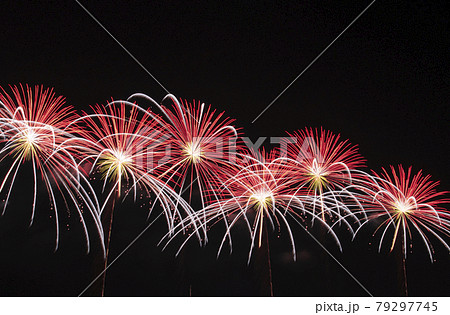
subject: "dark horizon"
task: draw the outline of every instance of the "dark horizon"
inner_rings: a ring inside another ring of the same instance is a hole
[[[439,190],[450,191],[450,169],[447,162],[449,107],[448,27],[449,15],[445,1],[388,3],[376,2],[253,124],[251,123],[267,105],[339,35],[371,2],[253,3],[220,4],[216,3],[117,2],[111,3],[82,1],[83,5],[173,94],[182,99],[202,101],[236,119],[235,125],[254,141],[259,137],[278,137],[305,127],[323,127],[358,145],[370,169],[378,171],[390,165],[412,166],[415,172],[421,169],[440,182]],[[75,1],[59,2],[17,1],[2,4],[0,23],[2,27],[0,58],[0,85],[7,90],[9,84],[39,84],[53,88],[78,110],[89,110],[89,105],[104,104],[111,99],[125,99],[133,93],[142,92],[159,101],[167,94]],[[187,295],[190,284],[194,295],[257,295],[258,289],[246,266],[246,252],[250,242],[244,238],[230,257],[226,249],[216,261],[214,244],[202,250],[192,241],[181,268],[180,258],[174,258],[175,248],[169,247],[164,253],[156,245],[166,229],[162,220],[153,227],[107,272],[106,295],[157,296]],[[28,229],[29,209],[22,206],[27,197],[16,192],[16,206],[9,207],[0,221],[0,295],[78,295],[89,282],[91,257],[86,255],[83,240],[75,218],[66,219],[71,231],[62,231],[60,249],[54,254],[54,227],[43,195],[35,223]],[[296,239],[299,259],[295,264],[289,256],[289,245],[283,234],[279,239],[276,232],[269,235],[275,295],[314,296],[321,295],[366,296],[365,292],[332,259],[328,259],[307,235],[299,228]],[[375,240],[368,231],[353,242],[343,235],[343,255],[331,241],[325,244],[375,296],[397,295],[395,259],[386,248],[378,255]],[[411,296],[441,296],[449,293],[448,251],[436,241],[436,262],[431,265],[425,248],[417,237],[412,254],[408,254],[408,277]],[[111,258],[120,253],[146,226],[146,210],[126,201],[116,211],[111,244]],[[21,187],[25,191],[28,183],[25,179]]]

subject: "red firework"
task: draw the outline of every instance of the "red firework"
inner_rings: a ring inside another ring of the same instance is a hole
[[[441,192],[435,191],[440,182],[430,181],[431,175],[423,175],[422,170],[412,176],[412,166],[406,172],[400,164],[397,172],[394,167],[390,165],[390,173],[384,167],[381,176],[374,172],[375,177],[368,178],[367,184],[363,191],[369,197],[366,201],[366,211],[369,215],[369,222],[378,219],[383,219],[374,234],[383,229],[379,246],[380,251],[389,228],[393,229],[392,243],[390,249],[392,251],[398,238],[403,244],[403,254],[406,258],[408,237],[412,243],[412,230],[416,230],[426,246],[429,256],[432,262],[434,250],[431,242],[427,235],[432,235],[436,238],[450,251],[450,247],[443,237],[450,238],[450,212],[441,205],[449,203],[449,199],[444,197],[448,192]]]
[[[365,166],[365,162],[363,158],[359,153],[356,145],[351,145],[348,140],[341,140],[339,134],[335,135],[330,131],[304,128],[306,129],[291,133],[289,138],[284,141],[281,153],[281,159],[284,159],[291,167],[293,176],[297,181],[297,185],[302,189],[304,193],[321,199],[328,198],[334,199],[337,206],[348,211],[347,207],[343,203],[339,201],[339,195],[343,194],[351,199],[355,200],[358,199],[345,188],[352,183],[354,171],[359,168]],[[322,218],[325,219],[325,213],[332,215],[328,208],[324,207],[324,203],[321,201],[322,206],[321,208]]]
[[[29,162],[32,166],[34,178],[34,191],[30,226],[33,221],[36,207],[38,183],[42,180],[46,186],[55,215],[57,233],[56,242],[56,249],[59,243],[59,221],[57,197],[57,191],[64,201],[65,206],[72,203],[80,216],[86,236],[89,251],[89,239],[87,229],[83,217],[82,204],[86,207],[96,223],[98,231],[101,237],[101,227],[98,216],[99,207],[95,196],[90,185],[79,171],[73,155],[69,151],[65,143],[70,139],[76,142],[75,137],[69,132],[74,130],[66,127],[78,117],[72,106],[65,105],[65,99],[61,96],[56,96],[52,89],[45,89],[41,86],[29,87],[11,86],[12,95],[8,94],[2,87],[0,95],[0,119],[3,137],[1,141],[4,145],[0,152],[2,161],[8,158],[12,158],[12,163],[4,178],[0,187],[0,192],[7,191],[3,212],[5,211],[16,179],[20,169],[24,162]]]
[[[41,86],[30,87],[26,84],[26,90],[21,84],[18,86],[10,86],[13,93],[10,96],[1,86],[0,100],[3,106],[0,110],[2,119],[9,119],[36,125],[40,124],[53,127],[54,129],[65,130],[68,124],[78,116],[72,106],[65,105],[65,98],[62,96],[56,96],[52,89]],[[3,126],[7,127],[7,123]]]
[[[88,152],[82,152],[80,164],[89,161],[90,174],[95,171],[99,173],[104,182],[103,190],[110,181],[112,186],[102,208],[101,213],[115,191],[118,198],[122,193],[123,186],[126,187],[126,195],[133,190],[135,201],[138,188],[142,190],[149,196],[152,191],[163,207],[170,230],[176,218],[181,215],[178,209],[183,209],[188,215],[192,212],[189,205],[183,200],[164,182],[157,178],[153,169],[155,162],[165,153],[159,149],[163,146],[165,138],[157,119],[154,115],[131,104],[122,101],[110,102],[106,107],[99,105],[92,107],[94,114],[86,114],[76,122],[81,126],[89,126],[81,129],[80,133],[87,143]]]
[[[129,97],[132,98],[138,96],[151,100],[160,110],[163,118],[160,122],[167,136],[165,143],[165,149],[168,154],[155,169],[162,179],[180,189],[180,194],[185,190],[190,189],[189,196],[191,200],[193,186],[195,185],[199,188],[200,198],[203,206],[213,199],[217,199],[215,188],[222,183],[222,179],[227,173],[231,165],[235,164],[236,145],[238,134],[235,128],[231,125],[234,120],[224,116],[224,113],[217,113],[210,106],[206,107],[203,103],[194,101],[190,103],[177,100],[173,95],[168,95],[163,101],[167,99],[173,103],[170,108],[158,104],[145,95],[140,94]]]

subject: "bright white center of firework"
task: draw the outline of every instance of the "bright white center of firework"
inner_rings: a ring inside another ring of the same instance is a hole
[[[36,142],[37,136],[37,135],[34,131],[30,130],[25,134],[25,138],[28,145],[32,145]]]
[[[407,203],[403,202],[397,202],[395,206],[395,209],[400,212],[402,213],[406,213],[410,211],[411,210],[411,206]]]
[[[272,200],[273,196],[273,194],[269,192],[265,191],[260,191],[262,192],[258,192],[252,195],[251,198],[256,201],[257,204],[261,205],[265,205]]]
[[[131,160],[127,155],[122,152],[117,152],[115,155],[117,162],[117,164],[122,165],[127,163],[131,161]]]
[[[314,163],[310,170],[309,177],[310,175],[310,182],[314,189],[322,189],[326,187],[327,181],[327,177],[326,179],[327,174],[322,167],[320,167],[316,164],[315,166]]]
[[[187,155],[192,162],[196,163],[200,161],[202,156],[202,151],[200,145],[197,143],[195,143],[191,142],[187,144],[184,149],[185,154]]]
[[[311,166],[310,172],[312,176],[318,179],[325,176],[326,174],[326,173],[323,168],[318,165],[317,163],[313,163],[312,168]]]

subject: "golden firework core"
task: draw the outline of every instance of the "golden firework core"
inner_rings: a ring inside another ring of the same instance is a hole
[[[21,138],[18,139],[18,144],[16,148],[15,149],[16,152],[21,152],[21,154],[23,154],[25,158],[29,158],[31,156],[36,153],[36,151],[38,148],[38,137],[39,135],[31,128],[27,128],[24,132]]]
[[[132,162],[132,158],[128,155],[122,151],[118,150],[116,151],[108,152],[102,156],[100,163],[100,171],[104,176],[113,177],[110,179],[120,180],[121,177],[124,171],[126,171],[127,166]]]
[[[327,184],[327,180],[326,178],[327,174],[322,167],[320,167],[317,163],[313,163],[313,165],[311,166],[309,174],[311,185],[314,189],[325,188]]]
[[[194,163],[196,163],[200,162],[203,154],[200,146],[198,143],[190,142],[188,143],[187,143],[184,149],[184,152],[188,158],[188,159]]]
[[[397,201],[394,207],[394,208],[397,212],[404,213],[408,213],[411,209],[411,205],[405,202]]]
[[[265,191],[261,191],[251,195],[251,198],[254,202],[256,206],[265,208],[269,206],[273,199],[273,194],[270,192]]]

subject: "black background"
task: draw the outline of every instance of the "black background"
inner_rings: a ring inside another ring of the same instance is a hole
[[[358,144],[371,169],[379,170],[383,166],[401,164],[423,170],[441,182],[441,189],[450,191],[450,171],[448,166],[449,68],[449,12],[444,8],[445,1],[377,1],[329,49],[316,63],[253,124],[252,120],[371,2],[367,1],[218,2],[106,1],[83,1],[83,5],[172,93],[184,99],[199,99],[238,119],[236,123],[250,138],[278,136],[307,126],[327,128]],[[13,1],[0,4],[0,85],[24,83],[51,86],[78,109],[87,109],[89,104],[102,103],[111,98],[122,99],[136,92],[144,92],[159,101],[167,93],[74,1]],[[39,208],[36,223],[28,229],[30,207],[24,205],[33,186],[24,180],[14,191],[14,198],[0,222],[0,295],[78,295],[90,281],[91,255],[86,255],[76,218],[65,218],[62,225],[71,227],[62,231],[61,248],[54,254],[54,225],[44,201]],[[255,282],[245,265],[249,241],[244,237],[236,241],[236,251],[230,256],[226,251],[216,260],[217,241],[200,250],[193,242],[182,261],[174,258],[175,248],[170,247],[163,252],[156,245],[166,229],[161,219],[139,239],[108,271],[105,295],[187,295],[190,286],[192,295],[256,295]],[[295,264],[289,254],[288,240],[276,233],[270,234],[274,295],[367,295],[362,289],[299,228],[296,232],[298,260]],[[364,233],[352,243],[343,235],[344,254],[340,254],[331,241],[327,246],[350,272],[375,296],[397,295],[395,260],[386,247],[378,254],[375,239]],[[437,263],[430,263],[425,249],[416,234],[413,253],[408,256],[408,276],[411,295],[449,295],[448,251],[436,242]],[[111,257],[115,257],[147,224],[146,208],[125,203],[116,210],[111,247]]]

